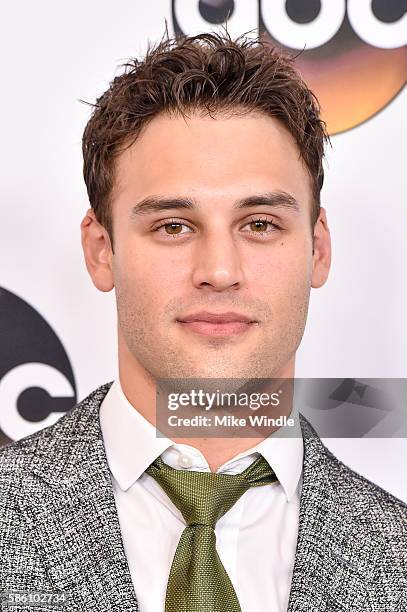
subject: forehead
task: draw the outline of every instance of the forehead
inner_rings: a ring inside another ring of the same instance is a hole
[[[221,115],[210,116],[193,114],[186,118],[162,113],[144,127],[138,139],[118,157],[116,167],[116,182],[117,196],[130,191],[133,198],[141,198],[156,194],[190,195],[198,199],[213,196],[238,198],[251,193],[255,190],[285,190],[308,208],[311,200],[311,183],[308,171],[300,156],[300,151],[291,134],[278,119],[258,113],[251,112],[242,116],[234,115],[226,117]]]

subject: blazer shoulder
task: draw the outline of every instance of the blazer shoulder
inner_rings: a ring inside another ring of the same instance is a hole
[[[381,530],[385,533],[403,533],[407,536],[407,504],[377,484],[362,475],[339,459],[329,450],[325,446],[327,460],[330,465],[330,472],[333,484],[338,495],[338,499],[344,504],[352,507],[356,514],[367,522],[371,521],[372,528]]]
[[[100,386],[74,406],[53,424],[25,437],[7,444],[0,448],[0,483],[18,481],[35,461],[40,461],[42,457],[53,453],[58,446],[68,439],[83,436],[90,437],[96,433],[97,429],[96,417],[101,403],[113,382],[111,381]]]
[[[382,528],[388,525],[387,531],[392,530],[407,532],[407,504],[356,471],[335,456],[331,450],[324,444],[311,424],[304,416],[300,414],[300,419],[304,442],[304,474],[314,493],[316,484],[322,496],[329,498],[331,503],[339,510],[343,510],[359,517],[368,526],[370,520],[373,529]]]

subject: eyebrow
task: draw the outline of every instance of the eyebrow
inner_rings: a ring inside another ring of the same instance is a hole
[[[284,209],[299,215],[300,209],[298,201],[291,195],[284,191],[277,191],[251,195],[235,202],[232,208],[235,210],[246,209],[259,206],[267,206],[276,209]],[[150,196],[145,198],[132,207],[129,218],[134,219],[139,216],[146,215],[151,213],[177,209],[196,210],[199,208],[194,199],[183,197],[176,197],[170,198],[158,196]]]

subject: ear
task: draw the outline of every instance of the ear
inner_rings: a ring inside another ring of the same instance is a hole
[[[81,240],[86,266],[94,284],[100,291],[107,292],[111,290],[114,286],[114,280],[112,270],[112,258],[113,256],[110,239],[107,231],[97,220],[92,208],[89,208],[81,224]]]
[[[330,234],[327,221],[326,212],[324,208],[320,206],[320,211],[318,219],[314,226],[313,239],[314,252],[313,253],[313,268],[311,286],[314,288],[318,288],[325,284],[329,273],[331,262],[331,243]]]

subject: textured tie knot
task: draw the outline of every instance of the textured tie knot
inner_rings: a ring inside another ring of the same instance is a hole
[[[174,504],[181,511],[187,526],[202,525],[208,525],[214,529],[217,522],[237,501],[250,487],[264,485],[276,481],[276,476],[266,460],[261,455],[245,470],[240,474],[234,475],[219,473],[180,470],[170,467],[159,456],[146,470],[160,485]]]

